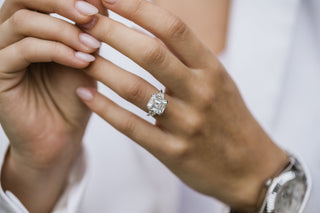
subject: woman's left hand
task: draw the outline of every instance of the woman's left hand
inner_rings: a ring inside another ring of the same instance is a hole
[[[165,112],[160,116],[156,116],[156,126],[122,108],[92,88],[79,88],[77,92],[87,106],[120,131],[135,141],[159,159],[183,181],[196,190],[216,198],[237,209],[251,212],[255,209],[261,195],[264,181],[277,173],[287,163],[287,156],[285,152],[276,146],[255,120],[245,105],[235,84],[217,58],[193,33],[182,21],[162,8],[144,0],[117,0],[112,3],[103,2],[105,7],[136,23],[155,35],[156,39],[141,33],[102,15],[97,15],[94,25],[88,32],[100,40],[110,45],[140,65],[166,86],[165,99],[169,100]],[[147,104],[152,94],[158,93],[158,89],[141,78],[98,56],[96,60],[85,72],[90,76],[102,82],[121,96],[147,112]]]

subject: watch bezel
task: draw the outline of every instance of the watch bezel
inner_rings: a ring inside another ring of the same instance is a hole
[[[278,196],[281,189],[284,185],[290,181],[294,180],[297,177],[295,173],[296,172],[290,171],[282,173],[280,176],[279,176],[275,178],[274,179],[272,182],[268,191],[269,191],[268,195],[267,195],[269,198],[266,203],[266,211],[267,213],[271,213],[275,212],[276,206],[277,196]]]

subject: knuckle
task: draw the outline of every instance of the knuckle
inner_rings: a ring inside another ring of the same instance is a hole
[[[130,5],[128,5],[128,8],[130,8],[129,11],[130,9],[129,15],[130,13],[129,17],[129,19],[130,21],[132,17],[137,16],[139,15],[142,10],[141,10],[143,6],[143,2],[144,3],[146,2],[143,0],[137,0],[139,1],[134,1],[136,2]]]
[[[123,130],[123,132],[129,136],[135,135],[136,130],[136,126],[135,117],[134,115],[129,115],[131,116],[127,116],[127,120],[123,122],[123,125],[121,129]]]
[[[176,38],[180,39],[184,37],[184,35],[188,32],[188,28],[186,24],[179,18],[174,16],[169,22],[167,33],[168,33],[168,37],[175,39]]]
[[[182,161],[186,159],[192,152],[191,147],[186,141],[180,139],[172,141],[169,146],[168,149],[167,153],[170,158],[176,161]]]
[[[195,114],[193,116],[190,112],[188,115],[189,116],[184,116],[183,123],[184,128],[186,133],[189,135],[197,135],[202,132],[204,127],[204,123],[203,119],[199,116]]]
[[[214,90],[209,86],[205,84],[204,84],[201,86],[197,87],[196,96],[197,102],[202,109],[206,109],[211,108],[214,103],[216,96]]]
[[[76,35],[76,34],[73,30],[73,29],[70,25],[65,22],[58,20],[60,21],[57,21],[55,25],[51,27],[54,27],[54,31],[60,33],[57,33],[58,38],[61,39],[70,37],[70,35]]]
[[[134,101],[139,100],[145,97],[145,90],[142,85],[142,80],[140,79],[138,79],[127,86],[126,89],[124,96],[126,97],[124,98],[130,101],[130,102]]]
[[[35,40],[35,39],[31,37],[27,37],[27,38],[22,39],[17,47],[17,49],[20,55],[23,57],[24,61],[29,62],[31,62],[31,60],[30,60],[35,53],[33,47],[36,45]]]
[[[164,49],[164,48],[159,42],[153,41],[152,42],[146,43],[146,45],[144,49],[143,58],[146,64],[162,64],[166,59],[166,55]]]
[[[112,37],[113,32],[116,30],[116,25],[107,18],[105,17],[104,17],[99,20],[98,21],[98,25],[97,23],[94,27],[95,29],[99,29],[99,26],[104,26],[101,28],[103,35],[104,38],[108,38]],[[109,39],[104,39],[107,40]]]
[[[14,29],[18,31],[19,31],[22,26],[24,26],[25,23],[27,23],[28,15],[29,14],[28,10],[24,9],[21,9],[17,11],[11,16],[10,21],[10,23],[13,28]]]
[[[35,40],[31,37],[27,37],[23,39],[22,39],[20,43],[20,46],[22,50],[29,50],[31,46],[32,48],[34,41]]]
[[[35,39],[31,37],[27,37],[23,39],[22,39],[19,46],[20,46],[20,49],[22,53],[30,52],[33,48],[35,44]]]

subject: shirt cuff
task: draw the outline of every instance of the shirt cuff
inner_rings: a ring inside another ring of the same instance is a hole
[[[52,212],[53,213],[71,213],[78,212],[79,207],[87,185],[89,180],[90,173],[88,168],[89,162],[89,158],[87,150],[84,145],[83,146],[70,172],[70,177],[69,175],[67,186]],[[19,200],[12,192],[3,190],[2,185],[0,185],[0,212],[13,213],[27,213],[29,212]],[[4,146],[3,143],[0,149],[0,176],[1,174],[4,160],[9,146],[7,141]]]

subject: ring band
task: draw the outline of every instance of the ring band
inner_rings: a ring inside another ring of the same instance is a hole
[[[160,90],[159,93],[153,94],[150,99],[147,105],[148,111],[148,116],[162,115],[165,110],[166,106],[167,106],[168,102],[164,97],[164,94],[162,90]]]

